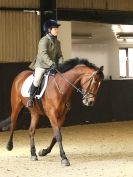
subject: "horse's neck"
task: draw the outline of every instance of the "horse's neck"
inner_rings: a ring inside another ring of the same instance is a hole
[[[56,75],[55,80],[55,85],[57,88],[58,92],[62,93],[64,94],[62,95],[67,94],[66,100],[67,98],[67,101],[70,97],[72,93],[75,88],[75,87],[80,81],[83,75],[87,73],[87,71],[85,67],[76,67],[70,70],[65,73]]]
[[[68,74],[66,72],[66,77],[70,77],[68,79],[72,81],[76,84],[82,77],[83,75],[87,73],[86,70],[86,68],[83,64],[83,66],[81,65],[79,66],[78,66],[69,71]],[[90,75],[92,71],[91,70],[90,68]],[[88,72],[88,68],[87,70]]]
[[[78,66],[74,68],[63,74],[64,78],[64,83],[65,81],[67,86],[69,84],[66,82],[66,78],[67,80],[67,81],[71,82],[74,86],[75,85],[80,81],[82,77],[85,73],[86,72],[86,68],[83,66]],[[91,70],[90,71],[91,73]]]

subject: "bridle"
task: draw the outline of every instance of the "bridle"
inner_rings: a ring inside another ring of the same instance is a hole
[[[91,82],[95,83],[96,82],[95,79],[96,74],[97,76],[97,71],[94,71],[91,75],[87,74],[84,75],[89,75],[89,78],[84,82],[82,86],[85,85],[89,80],[90,82],[90,83],[88,87],[87,88],[89,87],[90,89],[90,85],[93,83]],[[91,95],[90,98],[96,96],[96,94],[92,92],[88,91],[88,89],[85,90],[81,92],[85,93],[84,94],[82,99],[84,99],[88,96]],[[94,80],[94,81],[93,82],[93,80]]]
[[[87,90],[82,91],[81,89],[77,87],[72,83],[65,77],[64,77],[62,73],[56,69],[55,69],[60,76],[70,85],[78,92],[84,97],[82,99],[86,98],[87,96],[92,95],[92,97],[96,95],[95,94],[91,92],[87,92],[89,91]],[[88,75],[89,77],[85,83],[83,83],[83,85],[87,83],[86,82],[90,81],[91,80],[92,81],[95,76],[95,74],[96,76],[98,71],[94,71],[91,75],[87,74],[82,74],[84,75]],[[58,91],[59,89],[59,88],[57,85]],[[61,93],[60,90],[59,92]],[[55,83],[57,84],[57,82]]]

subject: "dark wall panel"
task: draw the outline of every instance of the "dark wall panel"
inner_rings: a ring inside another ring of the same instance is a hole
[[[1,65],[0,63],[0,81],[1,85],[0,98],[0,120],[1,118],[3,119],[7,116],[9,115],[10,109],[10,93],[11,87],[13,80],[18,73],[26,69],[28,69],[28,67],[29,63],[5,63],[7,64],[2,63]]]
[[[113,116],[114,120],[120,120],[133,119],[133,80],[123,80],[121,81],[112,81],[112,110],[113,114],[112,112],[112,118]]]

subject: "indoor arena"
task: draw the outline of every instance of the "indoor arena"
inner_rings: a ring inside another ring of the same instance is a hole
[[[0,0],[0,89],[0,177],[70,177],[133,177],[133,78],[133,0],[18,0]]]

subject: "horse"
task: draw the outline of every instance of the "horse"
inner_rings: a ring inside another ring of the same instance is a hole
[[[103,66],[99,67],[85,59],[74,58],[67,61],[60,65],[56,71],[56,75],[50,75],[49,78],[47,87],[41,99],[43,111],[42,112],[39,106],[37,100],[34,100],[34,108],[28,108],[31,116],[31,120],[29,130],[30,144],[30,148],[31,160],[35,161],[39,159],[36,153],[35,141],[34,140],[35,130],[41,114],[42,116],[44,111],[50,122],[51,126],[53,130],[53,137],[51,142],[49,146],[45,149],[40,150],[38,154],[40,156],[45,156],[50,153],[52,149],[57,142],[59,146],[61,160],[61,164],[69,167],[70,163],[66,155],[63,147],[61,129],[63,125],[66,115],[69,110],[71,102],[71,97],[74,90],[78,91],[83,96],[82,101],[84,105],[89,106],[93,106],[95,102],[99,86],[104,77],[103,70]],[[11,92],[11,115],[10,136],[6,147],[9,151],[13,149],[13,136],[16,125],[18,115],[22,108],[27,106],[26,105],[28,98],[21,95],[21,89],[24,82],[27,77],[31,75],[33,71],[25,70],[18,74],[15,78],[12,85]]]

